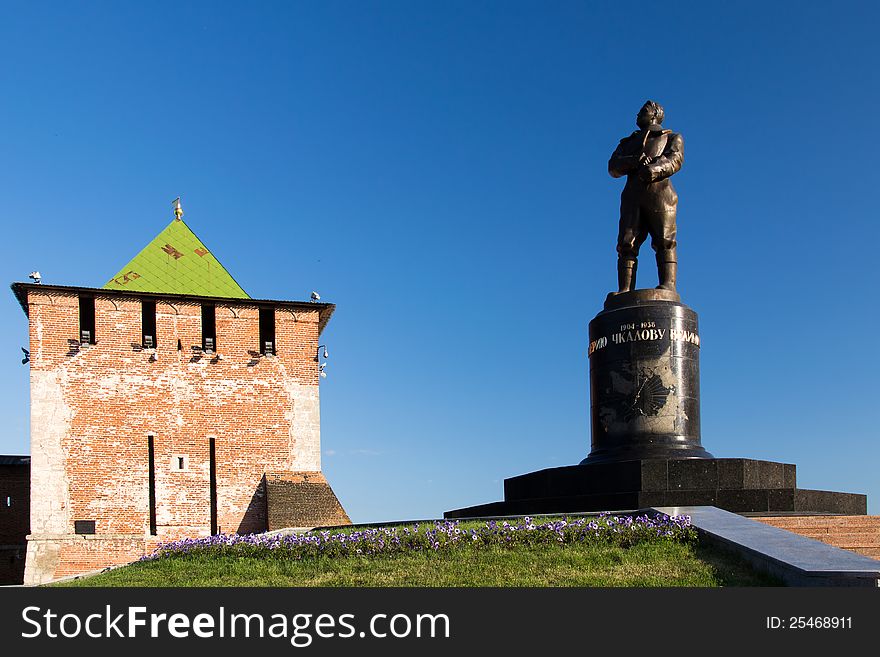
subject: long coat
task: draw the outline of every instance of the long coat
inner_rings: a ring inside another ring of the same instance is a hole
[[[616,178],[626,175],[627,179],[621,198],[622,213],[638,208],[653,212],[675,213],[678,198],[669,178],[681,168],[683,160],[683,140],[680,134],[664,129],[653,129],[647,135],[642,131],[637,131],[622,139],[609,160],[608,168],[611,176]],[[639,159],[643,152],[649,158],[642,164]]]

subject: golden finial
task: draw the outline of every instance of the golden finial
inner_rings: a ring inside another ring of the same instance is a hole
[[[177,197],[172,203],[174,210],[175,219],[180,220],[184,213],[182,209],[180,201],[180,197]]]

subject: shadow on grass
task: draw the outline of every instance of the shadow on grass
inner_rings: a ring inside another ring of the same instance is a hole
[[[694,553],[696,557],[708,565],[711,569],[720,586],[724,587],[737,586],[778,587],[785,586],[784,582],[774,576],[758,571],[742,557],[734,553],[709,544],[704,541],[698,541],[694,547]]]

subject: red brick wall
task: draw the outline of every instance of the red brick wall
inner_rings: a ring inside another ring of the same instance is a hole
[[[276,530],[291,527],[304,527],[333,526],[350,524],[350,520],[325,478],[320,472],[274,473],[269,472],[266,478],[268,502],[268,530]]]
[[[145,554],[144,539],[122,538],[124,539],[83,537],[76,538],[65,541],[60,560],[54,572],[54,577],[58,578],[81,574],[109,566],[127,564],[137,560]]]
[[[263,477],[266,472],[321,470],[318,404],[318,309],[275,309],[277,357],[259,355],[259,307],[234,301],[216,306],[216,355],[201,353],[201,309],[197,303],[157,302],[156,348],[152,351],[141,349],[141,299],[99,295],[96,301],[96,345],[78,346],[78,299],[75,294],[29,291],[32,398],[32,465],[44,484],[34,495],[34,537],[67,534],[64,551],[56,574],[105,564],[93,541],[71,537],[75,520],[95,520],[97,535],[115,536],[107,552],[129,557],[133,549],[128,541],[149,531],[148,474],[148,435],[154,436],[158,539],[167,540],[210,533],[209,437],[216,439],[217,522],[222,532],[264,531],[267,524]],[[186,457],[184,471],[173,468],[178,456]]]

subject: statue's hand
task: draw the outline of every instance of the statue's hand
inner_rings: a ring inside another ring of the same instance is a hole
[[[644,182],[649,183],[654,182],[656,173],[648,166],[643,166],[639,168],[638,174],[639,178]]]

